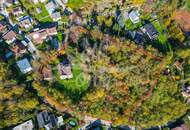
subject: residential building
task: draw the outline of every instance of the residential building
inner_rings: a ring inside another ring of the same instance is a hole
[[[16,62],[17,64],[17,65],[22,73],[25,74],[33,70],[32,69],[32,68],[27,58],[20,60]]]
[[[15,0],[5,0],[5,5],[9,7],[9,6],[13,5]]]
[[[45,128],[46,130],[50,130],[56,127],[60,128],[58,127],[61,127],[59,126],[63,124],[63,118],[60,117],[58,118],[53,114],[45,110],[45,111],[40,112],[37,116],[37,119],[39,128]]]
[[[65,60],[65,61],[59,64],[58,65],[58,70],[60,74],[60,79],[64,80],[65,79],[71,79],[73,76],[71,69],[71,65],[68,60]]]
[[[17,8],[13,8],[12,13],[14,16],[18,16],[24,13],[23,12],[23,11],[21,7],[15,7]]]
[[[33,0],[34,5],[35,4],[38,4],[40,2],[37,0]]]
[[[50,2],[49,2],[45,5],[47,12],[48,10],[49,15],[51,15],[55,10],[57,8],[54,2],[52,1]]]
[[[29,120],[13,128],[13,130],[33,130],[34,126],[33,122],[31,121],[33,120]]]
[[[52,14],[51,15],[51,19],[52,17],[53,21],[57,21],[61,19],[61,15],[60,12],[56,12]]]
[[[172,130],[189,130],[188,126],[184,123],[185,124],[182,124],[178,126],[171,129]]]
[[[134,10],[130,12],[129,11],[129,15],[128,13],[130,20],[131,20],[133,24],[139,23],[140,21],[140,15],[138,10]]]
[[[190,85],[188,86],[184,86],[182,90],[182,95],[187,98],[190,98]]]
[[[19,18],[19,25],[23,28],[27,29],[31,27],[32,27],[32,18],[29,16],[25,16],[26,17],[22,17],[20,20]]]
[[[16,39],[16,33],[12,30],[9,31],[3,35],[3,38],[7,44],[9,44],[13,43]]]
[[[10,48],[15,55],[15,56],[19,56],[27,52],[27,48],[26,50],[27,46],[22,43],[22,42],[17,40],[16,42],[15,40],[15,44],[14,42],[10,47]]]
[[[32,0],[34,4],[38,4],[39,2],[43,3],[47,1],[45,0]]]
[[[31,38],[34,43],[38,44],[43,43],[43,39],[44,41],[48,36],[52,36],[57,34],[57,32],[56,27],[53,27],[49,28],[38,30],[29,34],[28,36]]]
[[[64,10],[66,6],[66,3],[69,1],[67,0],[55,0],[55,2],[59,5],[60,5]]]
[[[42,9],[38,7],[37,6],[36,11],[38,14],[42,13]]]
[[[159,36],[159,33],[156,29],[152,23],[149,23],[140,28],[142,32],[146,34],[149,38],[149,39],[154,40]]]
[[[33,122],[31,121],[33,120],[29,120],[13,128],[13,130],[33,130],[34,126]]]
[[[6,23],[2,22],[0,22],[0,35],[5,33],[7,30],[8,29]]]

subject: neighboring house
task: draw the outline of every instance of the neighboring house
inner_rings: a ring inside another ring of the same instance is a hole
[[[40,2],[37,0],[33,0],[34,5],[35,4],[38,4]]]
[[[57,8],[54,2],[52,0],[51,2],[47,2],[49,3],[45,5],[47,12],[48,10],[49,15],[51,15],[55,10]]]
[[[33,130],[34,126],[34,125],[32,121],[33,120],[28,120],[30,121],[27,121],[13,128],[13,130]]]
[[[159,36],[159,33],[158,32],[152,23],[149,23],[140,28],[142,32],[146,34],[149,38],[149,39],[154,40]]]
[[[42,13],[42,9],[38,7],[37,6],[36,11],[38,14]]]
[[[13,31],[12,30],[8,31],[5,35],[4,33],[3,38],[7,44],[9,44],[13,43],[16,39],[16,33]]]
[[[66,61],[63,62],[59,64],[58,65],[58,70],[60,74],[60,79],[64,80],[65,79],[71,79],[73,76],[71,69],[71,63],[70,65],[69,61],[64,62]]]
[[[184,97],[189,98],[190,98],[190,85],[188,86],[183,87],[182,94]]]
[[[17,8],[13,8],[12,13],[14,16],[18,16],[24,13],[23,12],[23,11],[21,7],[15,7]]]
[[[38,114],[37,115],[37,119],[39,128],[46,128],[44,129],[48,130],[52,129],[56,127],[60,127],[61,124],[62,126],[63,122],[62,123],[63,119],[64,118],[59,117],[58,119],[54,114],[52,114],[47,111],[43,111]]]
[[[29,48],[27,48],[30,53],[33,53],[37,50],[29,38],[23,38],[25,39],[21,41],[23,45],[27,46]]]
[[[43,43],[43,39],[44,41],[48,36],[52,36],[57,34],[57,32],[56,27],[51,27],[53,28],[49,28],[38,30],[29,34],[29,36],[32,40],[34,43],[38,44]]]
[[[58,5],[62,6],[62,7],[64,10],[66,6],[66,2],[67,4],[68,0],[55,0],[55,1]]]
[[[10,6],[14,4],[15,0],[4,0],[6,1],[5,4],[5,5],[9,7]]]
[[[61,19],[61,15],[60,12],[56,12],[52,14],[51,15],[51,19],[52,17],[53,21],[57,21]]]
[[[27,52],[27,48],[26,50],[27,46],[22,43],[23,42],[16,40],[18,41],[14,41],[16,42],[12,44],[10,48],[15,55],[15,56],[19,56]]]
[[[5,33],[6,31],[7,33],[7,28],[8,30],[6,23],[2,22],[0,22],[0,35]]]
[[[32,68],[27,58],[20,60],[16,62],[17,64],[17,65],[22,73],[25,74],[33,70],[32,69]]]
[[[135,30],[137,31],[130,31],[128,32],[130,36],[134,41],[135,43],[143,45],[145,41],[144,33],[140,30]]]
[[[32,27],[32,18],[30,16],[26,16],[22,18],[19,20],[19,25],[23,28],[27,29],[31,27]]]
[[[121,13],[118,17],[118,21],[117,19],[119,25],[121,28],[125,27],[125,24],[124,19]]]
[[[184,123],[185,124],[181,124],[181,125],[171,129],[172,130],[189,130],[188,126]]]
[[[131,20],[133,24],[139,23],[140,21],[140,15],[138,10],[134,10],[132,11],[128,14],[130,19]]]
[[[32,0],[34,4],[38,4],[39,2],[43,3],[47,1],[45,0]]]

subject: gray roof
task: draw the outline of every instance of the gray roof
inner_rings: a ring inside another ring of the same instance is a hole
[[[138,23],[140,20],[140,16],[139,18],[140,15],[138,11],[136,10],[134,10],[130,12],[129,15],[130,20],[134,23]]]
[[[27,58],[26,58],[24,59],[23,59],[19,61],[16,62],[18,66],[21,71],[21,72],[25,74],[26,73],[30,70],[32,69],[32,68]]]
[[[159,33],[158,32],[152,23],[149,23],[143,26],[144,31],[143,29],[144,32],[145,30],[145,32],[149,37],[151,39],[155,39],[158,35]]]

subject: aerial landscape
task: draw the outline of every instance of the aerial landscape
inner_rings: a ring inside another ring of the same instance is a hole
[[[112,130],[190,130],[190,0],[0,0],[0,130]]]

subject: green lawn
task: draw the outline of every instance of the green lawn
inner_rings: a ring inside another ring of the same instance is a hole
[[[71,101],[79,101],[80,99],[86,91],[88,87],[89,79],[89,77],[88,77],[83,73],[81,65],[81,59],[80,54],[76,54],[71,62],[72,66],[72,70],[73,78],[69,79],[62,80],[60,79],[60,75],[57,69],[57,65],[58,63],[55,64],[53,70],[54,76],[56,77],[56,81],[57,81],[55,85],[54,86],[57,90],[63,92],[66,97],[70,97],[68,98],[73,100]],[[70,51],[74,52],[74,50],[72,49],[68,51]],[[63,61],[60,59],[59,57],[59,62]],[[70,55],[72,55],[71,53]]]
[[[58,32],[57,37],[58,37],[58,41],[62,43],[63,39],[62,33],[60,32]]]
[[[29,10],[30,14],[32,14],[35,18],[41,22],[52,22],[52,20],[47,11],[45,7],[45,4],[43,3],[35,4],[27,0],[21,0],[21,2],[22,2],[24,7],[28,10]],[[41,14],[37,13],[36,9],[39,8],[40,8],[42,12],[40,13]]]
[[[68,0],[67,6],[73,9],[78,10],[81,6],[83,4],[83,0]]]
[[[158,40],[159,45],[158,46],[161,50],[165,50],[165,51],[169,49],[170,51],[170,48],[171,50],[170,45],[168,41],[168,38],[166,34],[163,33],[165,32],[163,32],[165,28],[164,29],[164,25],[163,27],[159,22],[160,21],[153,21],[152,23],[159,33]]]
[[[131,20],[129,19],[125,21],[125,26],[130,30],[134,30],[142,26],[141,22],[137,23],[138,24],[133,24]]]
[[[72,68],[73,78],[68,80],[60,80],[62,79],[58,78],[59,83],[63,84],[64,86],[65,87],[70,90],[73,91],[85,91],[87,89],[88,83],[85,79],[84,74],[81,69],[80,65],[75,64],[71,66],[73,67]]]
[[[35,17],[41,22],[52,22],[52,20],[48,13],[48,11],[46,9],[44,4],[41,4],[37,7],[40,7],[42,11],[40,14],[36,13],[35,12]]]
[[[186,9],[187,7],[190,11],[190,0],[186,0]]]

